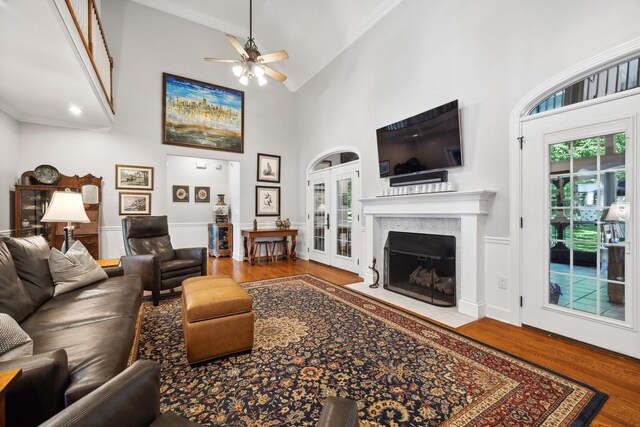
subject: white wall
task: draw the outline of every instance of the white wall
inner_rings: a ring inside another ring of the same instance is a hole
[[[168,155],[167,160],[167,201],[168,205],[167,212],[169,223],[213,223],[213,207],[217,202],[217,194],[226,194],[225,201],[229,203],[228,185],[229,171],[228,161]],[[173,185],[189,185],[189,202],[173,202]],[[210,199],[209,203],[195,201],[195,186],[206,186],[210,188]],[[206,166],[205,170],[196,168],[196,162],[203,162]]]
[[[405,0],[297,92],[297,101],[301,167],[306,167],[315,154],[335,145],[354,145],[362,151],[364,179],[363,197],[376,196],[386,181],[378,178],[375,129],[458,98],[461,103],[465,167],[449,171],[450,179],[459,183],[461,189],[490,189],[498,192],[487,226],[488,235],[508,236],[508,121],[511,110],[523,95],[545,80],[576,63],[640,35],[640,28],[634,23],[640,14],[640,2],[632,0],[616,0],[609,2],[590,0],[553,1],[497,0],[477,2],[466,0],[439,1],[433,0]]]
[[[316,154],[336,145],[353,145],[362,153],[363,197],[374,197],[389,182],[379,178],[375,129],[456,99],[460,100],[465,167],[450,170],[449,177],[462,190],[488,189],[497,192],[486,227],[488,237],[503,238],[509,237],[509,145],[509,116],[517,101],[539,84],[573,65],[640,35],[637,19],[640,14],[640,2],[633,0],[572,0],[562,1],[492,0],[482,1],[460,0],[404,0],[400,4],[296,93],[301,168],[306,167]],[[496,308],[495,312],[509,309],[507,294],[511,290],[497,289],[496,279],[504,275],[505,240],[487,239],[487,272],[495,270],[487,279],[487,304]]]
[[[8,231],[10,227],[10,218],[12,214],[9,209],[10,205],[9,191],[14,190],[14,185],[19,178],[20,174],[15,168],[15,160],[18,156],[19,138],[19,125],[17,121],[0,109],[0,210],[0,233]]]
[[[152,197],[152,215],[168,214],[166,154],[238,161],[242,171],[239,222],[250,223],[254,217],[254,201],[255,171],[258,152],[281,155],[283,164],[281,181],[283,206],[289,206],[287,214],[294,218],[299,216],[303,205],[298,206],[299,172],[297,167],[298,147],[294,138],[294,97],[284,86],[274,81],[259,89],[255,84],[245,88],[238,83],[227,64],[206,63],[202,58],[208,55],[233,58],[237,55],[222,33],[143,6],[127,0],[111,0],[102,4],[102,17],[111,52],[115,59],[114,77],[115,123],[111,131],[102,133],[28,124],[20,125],[21,154],[14,163],[15,172],[29,170],[42,163],[52,164],[65,174],[91,174],[104,178],[102,210],[102,257],[118,256],[122,247],[118,210],[118,193],[115,189],[115,164],[152,165],[155,169],[155,187]],[[161,125],[162,107],[162,71],[245,91],[244,154],[162,145]],[[181,234],[191,234],[182,229]]]

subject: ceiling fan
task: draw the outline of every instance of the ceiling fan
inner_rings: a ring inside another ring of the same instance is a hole
[[[265,74],[281,82],[286,80],[287,76],[263,64],[275,62],[288,59],[289,55],[286,51],[282,50],[262,55],[259,51],[252,35],[252,0],[250,0],[250,35],[244,46],[232,35],[226,35],[227,39],[240,55],[241,59],[237,60],[214,58],[203,58],[207,61],[214,62],[232,63],[236,64],[232,69],[233,73],[239,78],[239,82],[243,85],[248,85],[249,81],[255,77],[258,79],[258,84],[261,86],[267,83]]]

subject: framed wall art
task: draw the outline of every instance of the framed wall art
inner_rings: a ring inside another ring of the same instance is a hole
[[[179,76],[163,73],[163,143],[167,144],[243,153],[244,147],[244,92]]]
[[[194,198],[195,202],[200,203],[209,203],[210,201],[210,187],[198,186],[197,185],[194,189]]]
[[[173,185],[172,190],[173,198],[173,202],[189,202],[189,186],[181,185]]]
[[[153,190],[154,182],[154,168],[145,166],[119,165],[115,165],[116,183],[116,189],[150,190]]]
[[[256,186],[256,209],[255,216],[280,216],[280,187],[262,186]]]
[[[141,193],[119,192],[119,215],[151,215],[151,193]]]
[[[257,168],[257,181],[262,182],[267,182],[280,183],[280,174],[281,156],[258,153]]]

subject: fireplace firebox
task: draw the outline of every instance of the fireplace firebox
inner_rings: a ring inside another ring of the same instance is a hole
[[[383,280],[384,288],[437,306],[450,307],[456,305],[456,236],[389,231],[384,250],[385,259]]]

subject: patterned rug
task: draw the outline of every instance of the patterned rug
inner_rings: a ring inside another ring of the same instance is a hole
[[[587,425],[606,399],[605,395],[587,386],[370,299],[343,287],[306,275],[241,284],[252,295],[256,314],[254,350],[250,353],[218,359],[192,368],[187,364],[182,332],[180,300],[178,296],[163,299],[158,308],[145,301],[139,358],[157,360],[162,364],[161,411],[172,410],[204,425],[249,426],[316,425],[325,397],[336,395],[358,400],[360,419],[368,426],[576,426]]]

